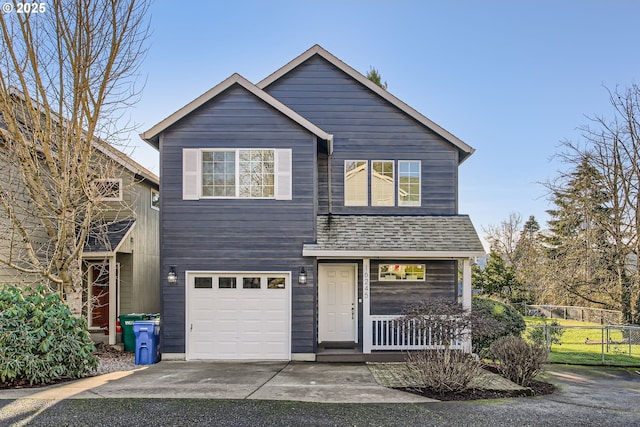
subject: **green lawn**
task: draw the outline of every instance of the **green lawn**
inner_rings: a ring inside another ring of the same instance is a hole
[[[610,329],[608,337],[606,331],[603,337],[601,325],[592,323],[582,322],[571,320],[555,319],[562,328],[560,343],[551,344],[550,362],[555,363],[582,364],[589,365],[632,366],[640,366],[640,345],[637,340],[632,340],[632,345],[629,345],[629,341],[624,337],[621,330]],[[543,319],[526,317],[527,329],[534,328],[536,324],[540,324]],[[548,319],[549,324],[552,321]]]

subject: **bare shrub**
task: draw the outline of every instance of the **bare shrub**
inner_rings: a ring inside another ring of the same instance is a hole
[[[472,331],[484,331],[496,325],[491,321],[477,316],[472,312],[461,307],[458,303],[444,300],[420,301],[408,307],[405,311],[404,320],[413,327],[430,337],[429,348],[407,353],[405,359],[407,366],[407,383],[413,384],[416,389],[427,388],[442,395],[452,392],[460,392],[468,388],[471,381],[478,375],[482,365],[480,361],[470,354],[451,347],[471,338]]]
[[[429,331],[435,342],[433,344],[448,347],[451,343],[471,338],[472,333],[482,335],[490,334],[499,326],[495,320],[483,314],[464,309],[459,303],[446,300],[436,299],[434,300],[417,302],[405,308],[404,320],[413,324],[418,330]]]
[[[544,368],[544,364],[548,359],[549,352],[546,346],[527,342],[523,338],[512,336],[505,336],[500,338],[491,344],[489,352],[497,370],[506,378],[521,386],[528,387],[532,381]]]
[[[428,388],[442,395],[452,392],[456,393],[466,390],[473,379],[479,375],[482,366],[481,362],[470,354],[457,350],[452,350],[448,349],[409,352],[405,357],[407,369],[405,373],[407,382],[414,389]]]

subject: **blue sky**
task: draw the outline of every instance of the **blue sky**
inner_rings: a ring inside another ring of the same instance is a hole
[[[551,159],[563,139],[579,140],[578,126],[588,123],[587,116],[611,114],[606,88],[622,87],[640,81],[640,38],[637,30],[640,2],[630,0],[532,1],[331,0],[285,1],[263,0],[192,1],[174,2],[158,0],[150,7],[152,33],[149,39],[149,51],[140,69],[145,85],[140,101],[128,113],[143,132],[235,72],[256,83],[316,43],[364,74],[373,66],[379,70],[390,92],[476,149],[476,153],[460,166],[459,212],[470,215],[478,231],[506,219],[510,212],[520,212],[524,220],[533,213],[545,228],[548,204],[543,182],[554,177],[562,165]],[[158,154],[132,133],[133,158],[158,173]]]

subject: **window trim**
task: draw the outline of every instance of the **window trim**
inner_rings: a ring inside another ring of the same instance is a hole
[[[383,282],[426,282],[427,270],[426,263],[387,262],[382,262],[378,264],[378,281]],[[422,266],[423,274],[423,279],[402,279],[398,278],[392,279],[383,279],[382,277],[381,270],[383,265],[391,266],[389,265],[408,266]]]
[[[276,157],[278,154],[278,150],[273,148],[211,148],[213,149],[203,148],[201,150],[201,154],[207,152],[234,152],[235,170],[235,196],[207,196],[203,195],[203,185],[201,180],[199,187],[200,199],[223,199],[264,200],[271,200],[276,199],[276,182],[278,173],[276,163]],[[273,156],[273,196],[261,197],[254,196],[244,197],[240,195],[241,191],[240,174],[240,151],[271,151]],[[200,176],[202,178],[203,171],[201,169]],[[202,164],[202,157],[200,160]]]
[[[422,197],[422,160],[398,160],[397,187],[397,207],[421,207]],[[418,199],[417,203],[413,203],[403,202],[401,198],[401,170],[400,163],[418,163]]]
[[[123,200],[123,182],[122,178],[97,178],[93,180],[94,185],[97,183],[103,183],[110,182],[118,184],[118,196],[114,197],[99,196],[99,191],[96,189],[98,193],[96,196],[96,200],[99,201],[114,202],[118,202]]]
[[[361,159],[356,160],[348,159],[344,160],[343,173],[343,193],[344,205],[345,207],[358,206],[369,206],[369,161]],[[365,167],[365,199],[364,203],[360,202],[347,202],[347,162],[363,162]]]

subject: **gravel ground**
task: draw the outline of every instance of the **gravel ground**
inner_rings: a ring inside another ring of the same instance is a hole
[[[100,360],[99,366],[95,374],[104,374],[112,372],[132,370],[137,368],[134,358],[134,353],[121,351],[107,345],[102,344],[98,344],[97,349],[94,353]]]

